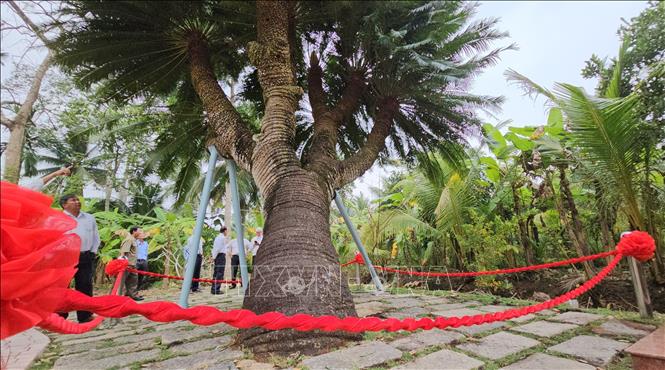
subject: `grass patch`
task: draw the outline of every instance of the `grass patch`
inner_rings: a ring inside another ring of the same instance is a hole
[[[54,365],[55,361],[61,356],[62,348],[61,344],[54,344],[52,341],[47,347],[43,353],[34,361],[28,369],[31,370],[42,370],[51,369]]]

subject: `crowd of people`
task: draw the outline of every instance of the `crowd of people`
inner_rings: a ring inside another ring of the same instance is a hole
[[[79,197],[74,194],[66,194],[60,197],[59,202],[64,214],[76,221],[76,226],[71,232],[78,235],[81,241],[79,259],[76,273],[73,280],[75,289],[89,296],[93,296],[93,286],[96,258],[101,242],[97,224],[94,216],[81,210],[81,203]],[[212,279],[223,280],[227,263],[226,258],[230,253],[231,275],[231,280],[236,280],[240,263],[237,239],[230,239],[227,227],[221,226],[219,235],[215,238],[209,261],[214,263]],[[129,267],[142,271],[148,271],[149,251],[149,245],[146,239],[149,235],[137,226],[131,226],[121,243],[119,258],[128,260]],[[137,301],[145,299],[138,292],[145,287],[146,279],[144,275],[129,272],[125,277],[124,294]],[[20,182],[21,186],[40,192],[50,181],[60,176],[69,176],[72,168],[63,168],[40,178],[33,178]],[[245,256],[255,256],[263,239],[263,232],[261,228],[257,228],[255,237],[250,241],[243,237]],[[196,259],[194,278],[200,278],[201,266],[203,262],[203,247],[205,240],[200,237]],[[87,311],[77,311],[77,319],[79,323],[84,323],[92,320],[92,313]],[[188,246],[194,241],[191,235],[183,249],[183,256],[186,262],[191,256]],[[221,294],[221,284],[213,284],[211,288],[211,294]],[[199,292],[199,283],[194,281],[191,286],[191,292]],[[65,319],[69,313],[59,313]],[[235,288],[237,284],[232,284],[231,289]]]

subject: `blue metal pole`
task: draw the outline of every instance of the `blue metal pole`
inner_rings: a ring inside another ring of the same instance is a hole
[[[234,228],[236,232],[236,238],[240,262],[240,266],[242,286],[243,295],[248,287],[248,272],[244,246],[244,228],[242,223],[242,219],[239,195],[237,180],[237,173],[235,163],[231,160],[226,160],[229,176],[229,178],[231,187],[234,223]]]
[[[360,252],[371,275],[373,281],[378,291],[384,291],[383,286],[365,249],[359,236],[350,218],[341,198],[337,192],[335,192],[335,196],[334,198],[336,205],[340,212],[348,228],[351,233],[352,237]]]
[[[210,156],[205,180],[202,192],[200,196],[200,200],[196,222],[190,244],[186,246],[189,252],[189,257],[186,263],[185,275],[182,286],[179,301],[179,305],[184,308],[188,308],[188,298],[190,291],[195,267],[196,263],[196,259],[206,213],[207,206],[210,198],[210,194],[212,187],[215,165],[218,153],[215,147],[211,145],[208,149],[210,152]]]

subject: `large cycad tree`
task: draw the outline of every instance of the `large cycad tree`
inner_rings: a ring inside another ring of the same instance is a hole
[[[216,1],[174,2],[71,1],[72,12],[77,15],[74,30],[59,39],[58,62],[80,78],[81,84],[104,83],[109,95],[123,97],[152,94],[167,94],[190,83],[205,110],[206,140],[215,145],[223,157],[231,158],[243,169],[251,173],[264,199],[265,237],[256,259],[253,278],[243,306],[258,313],[267,312],[355,315],[354,305],[330,239],[329,212],[334,190],[348,184],[369,169],[379,156],[392,152],[408,158],[440,142],[457,140],[466,127],[476,124],[472,108],[496,106],[500,99],[469,95],[462,91],[469,78],[497,59],[499,50],[489,50],[492,42],[506,35],[494,30],[496,20],[472,21],[473,7],[460,2],[220,2]],[[242,332],[243,345],[254,348],[254,352],[315,353],[354,337],[344,333],[267,332],[259,329]],[[248,76],[246,96],[258,97],[257,106],[263,108],[260,133],[255,136],[217,82],[251,68],[256,71]],[[309,119],[295,120],[305,91],[313,114]]]

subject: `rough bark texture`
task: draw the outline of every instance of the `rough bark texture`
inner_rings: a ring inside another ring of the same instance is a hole
[[[258,42],[250,44],[250,60],[258,67],[260,83],[264,93],[265,113],[261,123],[261,134],[252,154],[252,174],[264,198],[266,221],[264,226],[265,236],[255,260],[253,276],[243,306],[257,313],[276,311],[288,314],[303,313],[318,315],[355,315],[355,308],[345,279],[339,266],[337,254],[330,240],[329,207],[332,197],[332,190],[326,179],[313,172],[303,169],[294,152],[295,114],[302,91],[296,84],[292,68],[289,43],[289,32],[294,3],[277,1],[257,3]],[[342,344],[348,339],[357,339],[358,335],[339,333],[280,331],[268,331],[259,329],[241,331],[239,338],[242,345],[250,347],[258,358],[272,354],[287,355],[296,352],[314,354]]]
[[[201,100],[206,111],[206,115],[214,132],[213,142],[221,155],[228,158],[232,157],[240,167],[247,171],[251,169],[251,157],[254,146],[251,133],[219,85],[214,74],[206,41],[197,33],[191,33],[188,42],[188,51],[190,59],[190,72],[193,86]]]
[[[26,126],[30,118],[34,104],[37,100],[43,79],[52,61],[52,54],[50,50],[46,57],[37,69],[32,84],[24,101],[15,117],[11,119],[10,132],[10,137],[5,152],[4,175],[4,179],[10,182],[17,183],[20,175],[21,157],[25,136]]]
[[[244,308],[260,313],[278,311],[286,314],[307,313],[315,315],[327,315],[348,316],[356,314],[345,276],[341,272],[336,251],[331,244],[329,218],[330,194],[320,187],[316,175],[301,170],[288,177],[283,177],[273,191],[265,195],[265,209],[268,216],[264,227],[265,237],[256,257],[252,279],[244,301]],[[242,331],[240,337],[242,345],[251,347],[255,355],[274,353],[286,355],[298,352],[305,354],[315,354],[342,344],[345,340],[358,339],[358,335],[345,333],[296,332],[291,330],[271,332],[259,329]]]
[[[302,313],[343,316],[356,314],[345,276],[341,272],[337,254],[330,239],[329,208],[335,190],[350,182],[369,169],[385,146],[385,141],[391,131],[393,118],[399,107],[397,100],[389,97],[380,100],[374,119],[374,125],[364,145],[357,153],[343,161],[338,160],[336,155],[337,131],[357,106],[365,85],[361,72],[351,76],[339,102],[332,109],[326,106],[318,61],[314,58],[310,72],[309,90],[315,112],[315,135],[311,159],[303,164],[295,153],[295,115],[303,90],[296,82],[294,66],[296,35],[295,1],[258,1],[257,6],[257,41],[248,44],[248,57],[257,68],[265,105],[260,134],[253,137],[215,78],[205,38],[195,32],[188,36],[188,46],[192,83],[204,106],[208,120],[214,134],[213,141],[222,156],[234,159],[240,167],[251,173],[264,199],[265,223],[265,236],[254,262],[254,272],[245,297],[244,307],[258,313],[277,311],[287,314]],[[241,330],[238,343],[251,349],[258,358],[276,354],[288,355],[293,353],[316,354],[342,344],[347,340],[360,338],[359,334],[260,330],[262,329]]]

